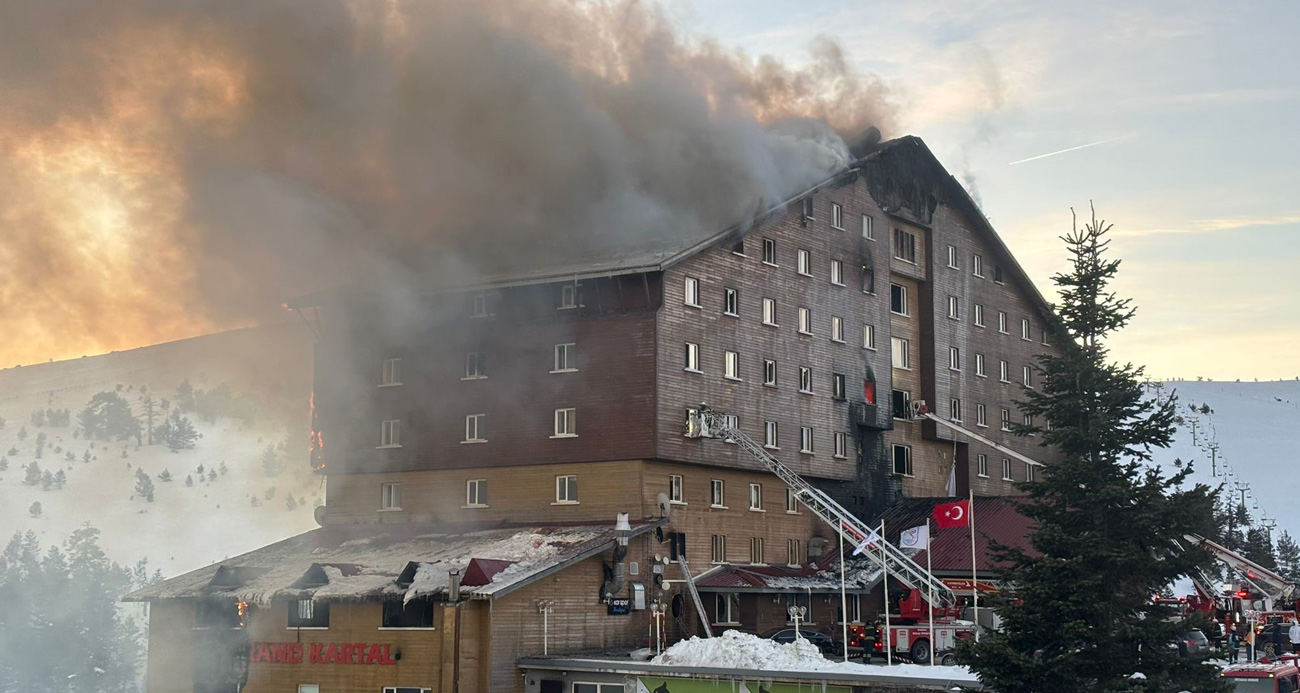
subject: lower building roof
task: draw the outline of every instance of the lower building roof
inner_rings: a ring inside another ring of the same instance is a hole
[[[704,592],[786,592],[825,591],[838,592],[842,586],[837,551],[828,553],[804,566],[748,564],[719,564],[695,579],[697,589]],[[876,563],[865,557],[851,557],[845,567],[844,588],[855,592],[872,590],[880,581],[883,573]]]
[[[275,600],[299,599],[346,600],[410,599],[446,594],[450,570],[460,570],[462,597],[484,599],[499,598],[533,581],[614,547],[618,534],[612,525],[534,525],[459,530],[418,524],[400,525],[334,525],[317,529],[129,593],[124,601],[212,598],[266,605]],[[633,522],[631,537],[656,528],[657,522]]]
[[[977,497],[972,512],[976,568],[982,579],[991,573],[996,575],[998,564],[989,550],[994,543],[1022,550],[1031,555],[1036,555],[1028,538],[1033,526],[1032,520],[1018,511],[1015,499],[1003,497]],[[930,544],[933,554],[930,558],[932,572],[939,575],[948,574],[967,576],[972,573],[972,528],[967,526],[938,530],[931,521]],[[897,547],[901,531],[922,525],[933,517],[933,509],[938,504],[964,500],[957,498],[905,498],[890,507],[883,516],[886,538]],[[927,560],[924,549],[912,556],[914,561],[924,566]]]

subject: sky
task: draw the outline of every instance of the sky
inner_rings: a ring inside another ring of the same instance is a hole
[[[1100,217],[1114,224],[1112,249],[1123,261],[1115,290],[1134,299],[1138,316],[1111,342],[1117,359],[1146,365],[1153,378],[1288,379],[1300,376],[1300,180],[1300,130],[1294,125],[1300,102],[1300,44],[1293,40],[1300,23],[1300,4],[1293,2],[1050,2],[1019,0],[944,2],[908,0],[696,0],[672,5],[685,24],[756,55],[771,54],[797,64],[814,38],[825,35],[842,42],[858,69],[884,77],[899,105],[896,133],[921,136],[952,173],[966,182],[1007,244],[1049,301],[1056,296],[1049,277],[1066,266],[1059,235],[1071,228],[1071,207],[1086,221],[1091,201]]]

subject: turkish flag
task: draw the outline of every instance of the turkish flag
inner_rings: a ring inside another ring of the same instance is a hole
[[[941,529],[967,526],[969,522],[970,500],[964,500],[959,502],[935,505],[933,515],[937,527]]]

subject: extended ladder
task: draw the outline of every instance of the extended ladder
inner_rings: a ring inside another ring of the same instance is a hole
[[[709,638],[713,637],[708,616],[685,557],[679,553],[677,561],[683,572],[684,578],[707,637]]]
[[[934,595],[935,606],[948,607],[956,604],[956,596],[949,587],[912,560],[908,555],[895,547],[824,493],[810,484],[767,452],[764,448],[733,427],[728,416],[703,407],[688,422],[687,437],[715,437],[735,443],[762,463],[794,491],[795,498],[817,516],[829,524],[856,548],[854,554],[866,555],[904,584]]]

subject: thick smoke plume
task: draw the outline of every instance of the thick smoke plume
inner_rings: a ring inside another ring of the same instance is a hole
[[[612,252],[626,241],[727,226],[817,180],[845,161],[841,134],[889,124],[888,93],[875,77],[854,73],[838,44],[819,39],[803,67],[748,56],[679,31],[655,5],[624,1],[504,0],[15,0],[0,5],[0,364],[134,346],[258,320],[294,295],[369,275],[416,276],[430,272],[495,270],[575,248]]]

